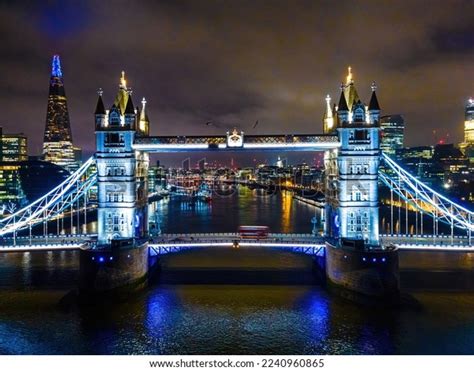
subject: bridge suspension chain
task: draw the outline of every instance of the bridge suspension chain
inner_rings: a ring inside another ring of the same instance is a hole
[[[95,158],[91,157],[75,172],[49,192],[32,203],[0,220],[0,237],[15,232],[25,228],[30,228],[35,225],[60,217],[64,210],[70,207],[74,207],[74,204],[79,201],[82,196],[85,199],[91,187],[96,183],[97,177],[96,173],[88,174],[89,169],[95,162]]]
[[[435,219],[457,228],[465,230],[471,235],[474,230],[474,212],[458,204],[437,192],[404,169],[386,154],[382,154],[382,159],[387,169],[381,167],[379,171],[379,175],[384,184],[400,196],[404,201],[413,206],[427,215],[431,215]]]

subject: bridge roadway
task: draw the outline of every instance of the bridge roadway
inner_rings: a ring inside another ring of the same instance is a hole
[[[323,237],[310,234],[291,234],[277,233],[269,234],[268,238],[258,240],[242,239],[238,233],[196,233],[192,234],[166,234],[150,238],[150,246],[152,254],[160,254],[179,251],[185,249],[201,247],[232,247],[237,240],[240,247],[265,247],[289,249],[296,251],[315,254],[320,253],[325,241]],[[93,234],[83,234],[81,235],[61,235],[33,236],[30,240],[29,236],[2,238],[0,242],[0,252],[17,252],[88,249],[92,247],[97,236]],[[415,249],[420,250],[460,250],[468,252],[473,252],[474,248],[466,236],[456,236],[452,237],[448,235],[435,236],[429,235],[410,236],[398,235],[381,235],[381,241],[383,245],[394,244],[403,250]]]

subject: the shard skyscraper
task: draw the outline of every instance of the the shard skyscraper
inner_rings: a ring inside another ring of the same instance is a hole
[[[79,150],[73,146],[69,116],[62,72],[59,55],[53,55],[52,68],[50,80],[45,132],[44,133],[43,154],[45,160],[61,166],[72,172],[78,168],[80,164],[76,156]]]

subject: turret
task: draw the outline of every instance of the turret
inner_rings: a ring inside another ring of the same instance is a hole
[[[149,119],[146,110],[146,104],[147,102],[144,96],[141,102],[142,103],[142,107],[140,111],[138,127],[138,131],[141,135],[148,136],[149,134]]]
[[[102,98],[103,90],[99,88],[98,93],[98,99],[95,111],[95,115],[96,129],[107,126],[106,113],[104,104]]]
[[[325,99],[326,101],[326,109],[323,120],[323,132],[326,134],[330,133],[335,129],[333,111],[331,107],[331,98],[328,94]]]
[[[114,105],[119,108],[122,114],[125,112],[128,98],[129,94],[130,96],[131,91],[127,86],[127,82],[125,78],[125,72],[123,71],[122,70],[121,74],[119,86],[119,90],[116,97],[114,101]]]
[[[132,128],[134,127],[135,121],[136,116],[132,100],[132,97],[130,93],[128,95],[127,102],[124,114],[124,124],[129,127]]]
[[[349,119],[349,109],[346,100],[344,92],[344,86],[342,83],[341,88],[341,93],[338,105],[338,111],[337,109],[338,119],[340,124],[348,123]]]
[[[376,85],[374,81],[371,86],[372,90],[372,93],[370,101],[368,108],[368,120],[370,124],[378,124],[380,115],[380,108],[376,94]]]
[[[346,83],[343,87],[345,97],[346,101],[349,111],[352,111],[353,104],[357,102],[360,98],[359,99],[358,93],[355,87],[352,70],[351,67],[348,67],[348,73],[346,77]]]

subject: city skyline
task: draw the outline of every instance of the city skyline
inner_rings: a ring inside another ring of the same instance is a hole
[[[449,3],[449,11],[441,4],[430,9],[429,16],[422,13],[423,3],[415,3],[408,12],[401,3],[380,8],[374,3],[373,12],[363,13],[346,2],[337,6],[299,2],[287,10],[284,3],[274,2],[272,7],[240,1],[238,5],[219,2],[201,2],[199,6],[186,2],[152,4],[143,2],[134,5],[137,17],[126,19],[128,27],[119,27],[122,17],[100,4],[84,3],[80,6],[52,3],[41,9],[33,5],[2,5],[3,31],[6,36],[6,48],[12,51],[3,61],[3,69],[16,71],[2,79],[2,99],[7,109],[2,122],[5,131],[24,131],[30,138],[30,154],[40,154],[50,60],[54,53],[61,56],[68,95],[72,131],[75,142],[87,154],[93,151],[93,115],[97,89],[117,82],[120,71],[125,70],[130,87],[137,92],[137,103],[146,96],[152,135],[177,135],[181,132],[200,134],[219,134],[235,126],[249,134],[272,133],[287,131],[308,133],[321,131],[326,94],[330,94],[334,102],[339,94],[337,80],[344,80],[347,66],[351,65],[359,91],[365,96],[376,79],[383,114],[403,114],[406,120],[406,142],[407,146],[431,144],[449,134],[448,142],[460,143],[463,138],[463,108],[472,91],[469,71],[473,61],[472,24],[467,1]],[[397,21],[411,26],[395,33],[387,30],[383,19],[393,19]],[[116,92],[105,88],[104,97],[109,101]],[[341,21],[336,28],[330,21],[335,15]],[[21,36],[16,33],[17,25],[24,26]],[[20,99],[22,105],[12,104]],[[146,35],[159,35],[150,39]]]

